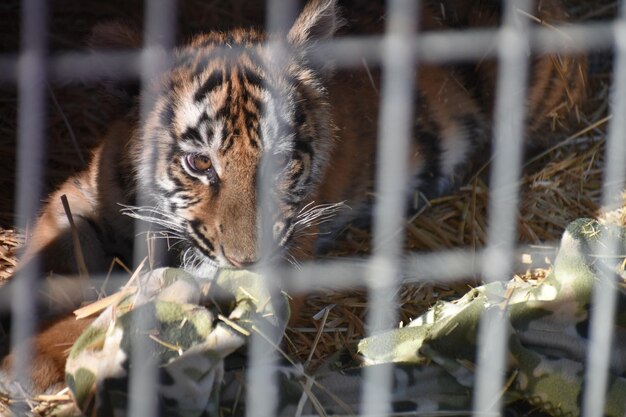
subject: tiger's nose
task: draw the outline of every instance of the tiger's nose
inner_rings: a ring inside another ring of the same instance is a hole
[[[229,263],[237,268],[239,268],[243,269],[248,268],[256,263],[256,262],[257,261],[250,258],[243,257],[245,258],[239,259],[236,257],[231,256],[224,254],[225,257]]]

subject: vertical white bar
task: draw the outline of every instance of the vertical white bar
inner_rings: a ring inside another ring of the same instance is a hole
[[[141,72],[140,76],[141,86],[140,125],[143,126],[154,103],[146,100],[152,100],[156,95],[148,93],[154,86],[152,85],[161,72],[165,70],[169,64],[167,57],[175,43],[176,25],[176,0],[150,0],[145,3],[144,18],[144,41],[141,59]],[[147,332],[143,329],[153,329],[156,324],[154,317],[145,314],[135,317],[135,321],[132,326],[137,332],[132,334],[132,350],[131,355],[132,371],[129,376],[128,415],[135,417],[153,417],[158,415],[158,370],[155,358],[154,342],[149,338]],[[147,254],[146,247],[146,225],[136,221],[135,228],[134,257],[133,262],[136,267]],[[140,206],[148,205],[148,198],[142,194],[143,189],[137,189],[136,204]]]
[[[367,277],[369,300],[369,312],[367,318],[368,333],[374,334],[393,327],[397,320],[397,293],[401,253],[404,235],[397,231],[403,229],[406,205],[409,147],[414,117],[413,109],[414,87],[416,77],[413,50],[413,44],[418,18],[419,2],[415,0],[390,0],[387,4],[387,24],[383,42],[382,65],[381,107],[379,121],[376,182],[376,198],[373,229],[374,251]],[[371,416],[391,413],[392,366],[378,366],[366,368],[362,400],[362,415]]]
[[[246,374],[247,387],[246,396],[246,417],[270,417],[276,415],[277,411],[279,394],[276,367],[277,356],[275,351],[268,348],[267,340],[257,332],[253,332],[250,339],[248,368]],[[257,210],[260,221],[259,233],[260,247],[260,257],[263,261],[259,271],[261,278],[266,280],[266,286],[270,289],[272,301],[282,296],[278,290],[278,271],[271,259],[273,254],[277,248],[272,234],[272,215],[278,208],[270,193],[273,186],[273,179],[278,167],[271,155],[271,150],[266,149],[261,162],[261,167],[258,173],[259,179],[257,193]],[[267,0],[266,5],[266,31],[270,33],[286,33],[291,23],[295,20],[297,2],[291,0]],[[268,52],[273,63],[281,62],[287,58],[287,47],[280,41],[267,44]],[[281,338],[277,328],[270,326],[264,326],[259,321],[258,328],[268,339],[277,341]]]
[[[528,75],[527,18],[518,13],[519,9],[528,12],[530,4],[529,0],[513,0],[504,2],[503,21],[498,40],[498,75],[496,97],[493,153],[494,157],[490,177],[489,223],[487,247],[481,268],[483,279],[487,282],[507,280],[511,274],[516,241],[517,211],[524,129],[526,86]],[[483,316],[479,325],[476,383],[474,393],[474,416],[499,415],[502,406],[501,396],[504,380],[507,340],[505,311],[500,307],[501,299],[493,299]]]
[[[599,276],[594,286],[590,309],[590,340],[587,356],[582,412],[584,417],[603,417],[606,397],[608,370],[610,362],[617,294],[615,289],[616,279],[611,263],[617,259],[610,257],[619,250],[619,242],[616,237],[610,236],[604,240],[600,261],[606,267],[597,269]],[[615,47],[614,88],[612,95],[612,118],[609,124],[605,155],[605,166],[602,195],[602,205],[607,208],[621,201],[621,194],[626,186],[626,163],[626,139],[625,135],[626,129],[626,2],[622,1],[619,17],[614,26]]]
[[[19,230],[26,230],[36,216],[42,191],[42,180],[45,164],[44,154],[45,150],[46,86],[47,69],[46,48],[47,20],[47,0],[22,0],[21,50],[19,59],[18,80],[18,106],[17,191],[17,201],[15,209],[15,224]],[[32,354],[32,347],[28,340],[34,332],[36,324],[36,298],[33,298],[33,288],[37,286],[39,270],[37,259],[22,266],[14,282],[12,298],[12,324],[11,329],[12,349],[15,354],[12,370],[15,381],[23,386],[29,385],[29,370]],[[19,404],[12,411],[17,415],[26,414]]]

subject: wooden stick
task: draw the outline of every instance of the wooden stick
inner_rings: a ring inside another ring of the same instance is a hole
[[[74,223],[69,203],[65,194],[61,196],[61,200],[67,217],[70,225],[72,235],[73,245],[74,252],[79,273],[80,279],[89,279],[89,273],[85,261],[80,242],[78,231]]]

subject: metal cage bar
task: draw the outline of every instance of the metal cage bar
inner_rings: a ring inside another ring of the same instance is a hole
[[[618,277],[611,264],[621,253],[616,236],[609,234],[603,242],[598,271],[599,279],[595,282],[591,301],[590,334],[586,366],[582,413],[586,417],[599,417],[603,415],[607,391],[608,374],[612,355],[613,331],[617,301],[616,279]],[[615,62],[613,71],[612,112],[614,116],[609,123],[606,147],[602,199],[602,207],[611,207],[618,203],[626,185],[626,125],[626,2],[622,1],[618,18],[613,27],[615,40]]]
[[[47,11],[47,2],[43,0],[24,0],[22,4],[22,12],[21,47],[19,59],[16,63],[18,70],[18,130],[16,207],[15,218],[17,227],[23,230],[27,230],[35,218],[39,208],[39,201],[41,197],[44,160],[46,145],[44,129],[46,122],[46,63],[47,47],[46,32],[48,16]],[[15,356],[11,371],[15,383],[29,386],[29,371],[34,350],[30,341],[37,322],[35,314],[36,303],[32,296],[32,288],[37,281],[38,267],[36,258],[21,268],[13,287],[11,304],[12,312],[11,341]],[[24,412],[24,404],[17,403],[11,410],[18,415]]]
[[[415,67],[411,52],[418,14],[419,2],[412,0],[392,0],[387,3],[387,23],[383,40],[384,49],[381,56],[382,81],[379,120],[376,181],[373,232],[373,253],[367,275],[369,311],[367,317],[368,334],[376,334],[390,328],[390,324],[397,321],[397,295],[400,271],[398,267],[404,239],[403,234],[397,232],[403,229],[407,190],[409,145],[413,122],[413,95],[415,80]],[[391,412],[393,367],[390,365],[366,368],[362,399],[361,414],[374,416]]]
[[[70,52],[53,55],[49,58],[48,71],[51,81],[64,82],[94,82],[107,78],[123,80],[136,77],[140,73],[141,52],[121,52],[99,51],[95,53]],[[496,55],[497,51],[494,46],[500,33],[498,29],[468,29],[461,31],[449,31],[445,33],[427,32],[418,34],[411,45],[412,55],[423,62],[436,63],[450,63],[462,61],[475,61]],[[603,21],[556,26],[552,28],[536,27],[528,34],[527,45],[531,50],[540,53],[574,52],[581,53],[613,48],[615,41],[615,21]],[[360,66],[363,58],[375,65],[380,63],[384,52],[382,36],[343,37],[321,43],[312,53],[310,58],[320,63],[327,63],[330,59],[337,68],[346,68]],[[0,54],[0,82],[15,82],[18,74],[18,58],[13,54]]]
[[[246,370],[246,404],[254,404],[254,407],[246,407],[246,415],[250,417],[270,417],[276,415],[279,402],[278,375],[278,350],[268,348],[268,341],[280,340],[278,329],[272,326],[264,326],[262,322],[258,321],[250,338],[249,355],[249,363]],[[257,189],[258,197],[257,217],[260,221],[260,251],[262,259],[270,259],[261,265],[260,270],[261,276],[270,292],[272,300],[276,300],[282,297],[279,291],[279,272],[271,255],[277,249],[272,232],[272,215],[278,208],[276,203],[271,197],[271,190],[273,186],[273,179],[278,170],[275,157],[268,152],[262,157],[259,184]],[[265,26],[269,33],[286,33],[297,12],[297,3],[293,0],[266,0],[266,7]],[[283,42],[268,40],[265,46],[267,52],[272,62],[284,62],[289,59],[287,46]],[[279,96],[277,100],[283,100],[284,96]]]
[[[498,63],[498,75],[496,94],[493,148],[492,155],[496,155],[491,166],[487,243],[482,265],[482,277],[487,282],[507,280],[512,272],[513,251],[516,244],[516,222],[523,143],[526,88],[528,60],[525,47],[527,37],[528,18],[518,16],[518,10],[529,11],[530,1],[511,1],[505,3],[504,16],[497,43]],[[507,332],[505,316],[506,307],[502,300],[492,299],[490,307],[484,313],[479,324],[476,384],[474,390],[474,416],[498,415],[502,407],[500,394],[504,385]]]
[[[139,75],[142,93],[140,105],[140,121],[145,124],[150,110],[153,106],[153,95],[148,93],[154,89],[153,82],[168,66],[168,55],[175,43],[176,21],[176,0],[151,0],[144,5],[145,21],[143,47],[138,62]],[[146,417],[152,417],[158,414],[159,403],[157,393],[159,375],[154,353],[155,349],[153,341],[146,336],[145,330],[155,328],[156,321],[153,316],[142,312],[133,317],[133,326],[141,330],[131,335],[132,341],[131,359],[133,364],[132,371],[129,376],[129,399],[127,410],[129,416]],[[147,237],[148,227],[140,222],[135,222],[135,236],[133,256],[133,267],[138,267],[147,255]],[[137,205],[142,206],[148,200],[140,186],[137,191]],[[157,261],[162,254],[156,253]]]

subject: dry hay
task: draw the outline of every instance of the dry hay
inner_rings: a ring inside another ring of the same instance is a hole
[[[17,265],[17,251],[22,243],[22,238],[15,230],[9,229],[0,229],[0,287],[11,277]]]

